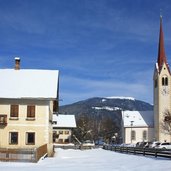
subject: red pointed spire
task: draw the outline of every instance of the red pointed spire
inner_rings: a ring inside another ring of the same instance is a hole
[[[165,53],[164,42],[164,37],[162,25],[162,16],[160,16],[160,30],[159,39],[158,54],[158,61],[157,61],[159,69],[160,70],[164,62],[167,66],[167,61]]]

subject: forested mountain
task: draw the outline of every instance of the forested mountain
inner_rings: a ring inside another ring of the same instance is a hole
[[[93,139],[95,140],[101,137],[104,139],[108,139],[112,137],[112,135],[116,134],[116,132],[119,138],[121,136],[121,119],[122,117],[121,112],[125,110],[135,111],[136,110],[142,111],[153,110],[153,106],[148,103],[129,97],[111,97],[105,98],[95,97],[86,100],[77,102],[69,105],[61,106],[59,111],[61,111],[58,113],[67,114],[74,114],[76,117],[77,125],[77,129],[76,129],[74,134],[82,141],[86,139]],[[120,141],[119,139],[117,140]]]

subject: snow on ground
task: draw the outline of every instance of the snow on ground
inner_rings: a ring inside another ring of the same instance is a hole
[[[114,151],[106,151],[102,149],[84,150],[70,150],[56,149],[56,152],[55,157],[51,158],[47,158],[43,160],[41,160],[37,163],[26,163],[4,162],[0,162],[0,171],[21,171],[19,170],[28,171],[160,171],[164,170],[166,171],[171,170],[171,159],[169,159],[150,157],[139,156],[126,154],[113,152]]]

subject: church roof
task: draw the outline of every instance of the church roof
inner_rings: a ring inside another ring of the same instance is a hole
[[[131,122],[133,122],[132,128],[133,127],[154,127],[154,116],[153,111],[123,111],[123,121],[124,127],[131,127]]]
[[[59,71],[57,70],[46,70],[26,69],[21,69],[17,70],[13,69],[0,69],[0,78],[1,82],[0,87],[0,98],[9,98],[13,99],[24,98],[32,98],[51,99],[55,99],[57,98],[58,88],[58,83]]]
[[[158,53],[158,61],[157,59],[158,67],[159,71],[160,71],[163,65],[163,63],[165,63],[170,73],[169,67],[167,62],[167,58],[165,53],[164,40],[164,36],[162,22],[162,16],[160,16],[160,29],[159,38]]]

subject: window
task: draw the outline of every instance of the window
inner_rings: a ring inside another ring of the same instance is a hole
[[[166,84],[165,83],[165,79],[166,78],[162,77],[162,85]]]
[[[59,143],[63,143],[63,139],[59,139],[58,142]]]
[[[65,131],[65,134],[68,135],[69,133],[69,131]]]
[[[169,77],[165,76],[163,77],[162,78],[162,86],[167,86],[168,84],[168,78]]]
[[[35,106],[33,104],[32,106],[30,105],[28,106],[27,107],[27,118],[35,118]]]
[[[131,132],[131,140],[136,140],[136,133],[133,129]]]
[[[2,126],[3,125],[7,125],[7,115],[0,115],[0,125]]]
[[[63,134],[63,131],[59,131],[59,134]]]
[[[18,144],[18,132],[10,132],[9,135],[9,143],[12,144]]]
[[[147,131],[145,129],[143,132],[143,140],[147,140]]]
[[[11,105],[10,112],[10,117],[18,117],[19,106],[17,105]]]
[[[168,78],[166,76],[165,81],[165,85],[168,85]]]
[[[69,139],[65,139],[64,141],[65,143],[69,143]]]
[[[26,135],[26,144],[29,145],[34,145],[35,143],[35,133],[33,132],[27,132]]]
[[[53,134],[53,142],[56,142],[56,138],[57,140],[59,138],[59,134],[56,133],[58,132],[54,131]]]
[[[57,121],[53,121],[52,124],[56,125],[57,123]]]

